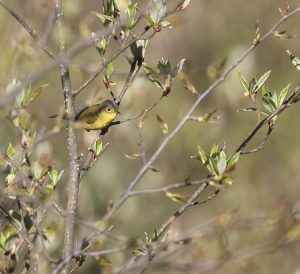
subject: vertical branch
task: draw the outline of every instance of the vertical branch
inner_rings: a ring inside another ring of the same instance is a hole
[[[67,117],[66,121],[66,125],[69,160],[69,169],[68,188],[66,192],[68,196],[67,199],[67,214],[65,218],[64,231],[63,258],[73,254],[74,248],[75,220],[75,216],[77,209],[79,185],[79,168],[77,156],[78,154],[78,148],[77,137],[74,129],[72,126],[72,122],[75,118],[74,99],[72,92],[71,84],[68,66],[64,64],[60,64],[60,75],[63,89],[65,112]],[[65,49],[65,42],[63,30],[64,26],[63,16],[64,18],[62,0],[55,0],[55,5],[56,17],[60,39],[60,53],[64,55]],[[64,266],[64,273],[69,273],[71,268],[71,262],[70,262]]]

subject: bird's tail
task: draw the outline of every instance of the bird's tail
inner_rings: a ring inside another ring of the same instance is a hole
[[[57,118],[65,120],[66,119],[65,115],[55,114],[56,115],[52,115],[47,118]]]
[[[59,118],[61,116],[56,114],[54,115],[52,115],[47,118]]]

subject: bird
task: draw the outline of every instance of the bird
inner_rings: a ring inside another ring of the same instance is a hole
[[[94,105],[87,106],[75,114],[75,127],[79,128],[83,128],[88,131],[93,130],[102,130],[107,129],[109,125],[113,122],[120,112],[119,113],[118,105],[113,101],[108,99],[96,104],[92,104]],[[58,118],[60,115],[53,115],[48,118]],[[66,115],[64,115],[62,119],[66,119]]]

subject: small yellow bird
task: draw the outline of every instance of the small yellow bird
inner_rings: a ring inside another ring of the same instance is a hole
[[[107,128],[113,121],[119,113],[118,106],[114,101],[110,100],[105,100],[103,102],[86,107],[77,113],[75,117],[75,126],[79,128],[83,128],[87,130],[102,130]],[[55,118],[59,117],[58,115],[54,115],[49,118]]]

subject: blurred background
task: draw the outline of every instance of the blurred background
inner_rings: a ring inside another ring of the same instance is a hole
[[[175,253],[160,264],[160,259],[145,273],[255,273],[300,273],[300,266],[298,258],[300,227],[294,214],[300,207],[299,155],[300,145],[299,105],[295,105],[280,116],[266,145],[258,153],[242,156],[235,172],[233,185],[209,203],[192,208],[176,221],[171,228],[170,239],[194,228],[212,222],[207,231],[198,230],[197,239],[193,245],[172,248],[184,250],[185,254]],[[281,39],[271,37],[263,43],[240,65],[225,80],[196,110],[195,117],[217,109],[216,115],[220,116],[216,123],[199,123],[191,120],[169,144],[154,165],[158,172],[149,170],[136,189],[156,187],[182,181],[205,178],[207,174],[200,162],[189,157],[197,154],[197,144],[208,151],[213,143],[221,145],[225,142],[230,156],[256,125],[257,115],[236,110],[252,106],[249,99],[244,97],[237,75],[239,71],[250,79],[272,69],[271,75],[267,83],[271,90],[279,91],[290,82],[292,90],[299,82],[299,72],[292,65],[285,51],[289,49],[299,56],[299,14],[280,27],[279,31],[287,30],[293,39]],[[199,92],[203,91],[215,80],[212,69],[226,59],[225,67],[233,63],[253,42],[257,20],[263,35],[281,17],[278,8],[285,9],[286,1],[255,0],[251,1],[229,0],[200,0],[192,2],[184,12],[173,15],[169,18],[174,27],[156,34],[150,41],[146,53],[145,62],[154,68],[161,58],[169,59],[173,68],[181,59],[186,58],[184,70]],[[102,143],[110,143],[105,153],[84,178],[80,190],[78,218],[92,223],[99,221],[104,214],[110,201],[114,201],[123,193],[142,165],[141,159],[128,159],[124,154],[140,152],[139,139],[137,129],[138,119],[111,128]],[[0,66],[0,91],[2,96],[8,84],[14,79],[23,80],[43,68],[50,60],[13,17],[0,7],[0,45],[1,49]],[[129,239],[144,238],[144,232],[150,234],[181,206],[161,193],[156,193],[130,198],[120,210],[113,223],[113,233]],[[182,118],[196,98],[185,87],[179,76],[173,83],[171,93],[148,116],[141,131],[146,147],[146,158],[150,157],[165,137],[156,118],[158,113],[172,130]],[[68,48],[103,28],[99,19],[88,12],[93,11],[102,12],[102,1],[65,0],[65,31]],[[63,105],[63,96],[58,71],[54,69],[33,83],[32,88],[47,83],[49,87],[31,104],[32,125],[38,131],[55,126],[55,122],[47,117],[58,112]],[[36,160],[44,154],[50,156],[56,169],[66,170],[50,201],[56,201],[64,208],[66,199],[66,185],[68,165],[66,135],[62,132],[35,147],[31,157]],[[58,36],[55,25],[47,35],[45,28],[48,19],[51,23],[51,1],[13,1],[7,2],[39,32],[54,50],[58,51]],[[141,71],[125,96],[120,108],[122,120],[134,116],[157,100],[161,91],[150,82]],[[70,70],[73,89],[77,89],[100,64],[101,58],[93,46],[71,60]],[[63,221],[55,210],[49,210],[45,226],[54,230],[53,237],[47,247],[54,257],[59,257],[62,238]],[[1,110],[0,145],[1,151],[5,151],[9,143],[20,146],[19,134],[7,118],[9,107]],[[100,75],[76,100],[77,107],[94,97],[109,98]],[[115,73],[112,79],[118,83],[112,88],[117,95],[122,88],[129,69],[127,61],[121,56],[113,62]],[[85,155],[98,133],[78,130],[79,150]],[[75,273],[105,273],[104,268],[94,259],[89,258]],[[123,265],[132,255],[131,250],[106,257],[114,266]],[[226,257],[230,252],[242,250],[250,246],[258,247],[258,253],[247,249],[246,256]],[[289,244],[260,250],[259,244],[275,240]],[[261,141],[267,129],[266,127],[247,148],[253,148]],[[112,39],[107,54],[107,59],[118,50],[118,46]],[[78,242],[90,230],[78,224]],[[199,266],[203,262],[222,262],[215,267]],[[193,187],[175,191],[187,195],[192,193]],[[291,9],[299,7],[299,1],[290,1]],[[98,249],[114,246],[99,242]],[[212,193],[213,189],[202,194],[202,200]],[[138,1],[139,6],[145,8],[148,1]],[[47,273],[47,267],[41,258],[41,268]],[[1,188],[5,187],[4,175],[1,175]],[[177,1],[167,1],[167,5],[172,5]]]

